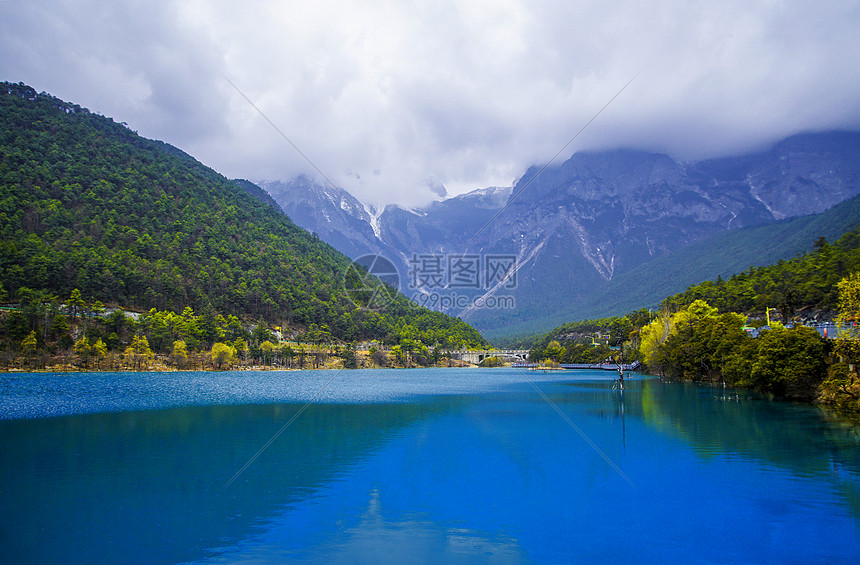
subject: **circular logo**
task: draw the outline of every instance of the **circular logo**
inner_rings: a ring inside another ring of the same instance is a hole
[[[395,302],[397,296],[400,280],[399,273],[393,263],[386,258],[375,254],[370,254],[355,259],[345,271],[343,279],[343,286],[349,299],[358,307],[376,311],[383,309]]]

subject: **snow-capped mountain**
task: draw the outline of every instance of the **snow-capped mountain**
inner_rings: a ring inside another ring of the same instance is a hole
[[[468,296],[510,294],[516,299],[516,308],[503,311],[489,308],[448,308],[483,329],[566,309],[605,286],[608,281],[648,261],[727,230],[748,227],[819,212],[860,193],[860,133],[832,132],[793,136],[760,153],[691,163],[679,163],[667,155],[628,150],[577,153],[557,166],[531,168],[512,188],[485,188],[436,202],[420,210],[406,210],[392,205],[380,210],[369,209],[343,190],[304,179],[259,183],[295,222],[353,258],[372,252],[389,257],[401,270],[402,289],[411,295],[408,281],[414,282],[416,256],[470,254],[517,257],[516,288],[484,286],[461,291]],[[666,293],[676,290],[667,280]]]

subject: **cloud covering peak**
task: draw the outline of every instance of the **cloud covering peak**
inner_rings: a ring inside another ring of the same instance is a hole
[[[675,0],[633,1],[498,0],[454,2],[321,0],[311,3],[205,0],[107,2],[94,0],[0,1],[0,80],[21,81],[129,124],[143,135],[172,143],[228,176],[246,178],[290,178],[300,174],[319,175],[232,85],[230,81],[332,181],[368,203],[416,205],[435,197],[441,185],[454,194],[485,186],[509,185],[532,164],[548,162],[634,75],[635,79],[559,158],[578,150],[624,147],[666,152],[683,161],[740,153],[800,131],[860,128],[860,7],[852,2],[751,0],[702,3]]]

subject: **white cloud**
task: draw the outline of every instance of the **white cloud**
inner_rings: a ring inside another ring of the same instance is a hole
[[[367,202],[414,204],[431,197],[427,184],[440,181],[452,192],[513,182],[530,164],[548,161],[634,74],[637,78],[560,157],[579,149],[624,146],[669,152],[679,159],[695,159],[743,151],[801,130],[860,127],[860,44],[855,38],[860,12],[854,3],[831,1],[735,1],[704,3],[671,0],[633,1],[500,0],[475,2],[320,1],[312,3],[202,1],[13,1],[0,3],[0,79],[24,82],[127,123],[143,135],[171,142],[230,177],[283,178],[315,171],[223,78],[227,77],[332,180]]]

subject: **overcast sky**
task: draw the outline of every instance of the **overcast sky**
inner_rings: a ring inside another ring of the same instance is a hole
[[[172,143],[230,178],[281,179],[317,172],[233,86],[231,82],[332,181],[367,202],[415,205],[430,198],[429,184],[444,184],[451,194],[488,186],[510,186],[531,164],[548,162],[615,95],[624,90],[557,159],[559,163],[576,151],[620,146],[667,152],[680,161],[745,152],[799,131],[860,127],[860,1],[804,1],[555,0],[419,1],[328,1],[189,0],[185,1],[0,0],[0,80],[22,82],[126,123],[142,135]]]

